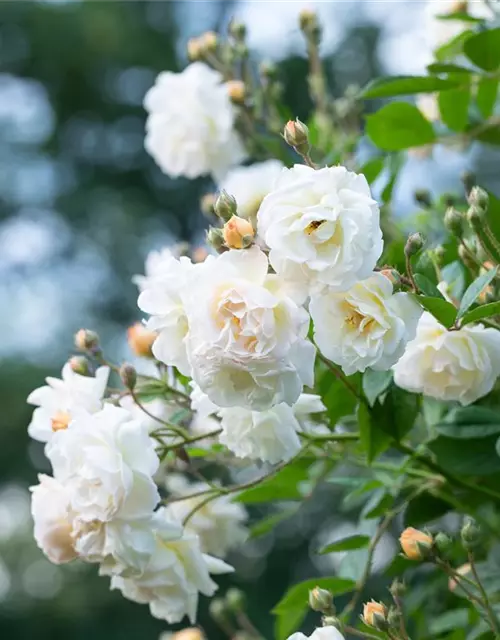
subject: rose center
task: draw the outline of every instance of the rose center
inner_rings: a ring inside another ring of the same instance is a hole
[[[68,426],[71,420],[71,417],[69,413],[64,411],[57,411],[51,420],[51,425],[54,432],[67,429]]]

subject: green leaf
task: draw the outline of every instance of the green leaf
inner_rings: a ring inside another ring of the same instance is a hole
[[[356,585],[355,581],[341,578],[331,577],[329,578],[321,577],[306,580],[293,586],[289,589],[285,595],[277,604],[271,612],[277,616],[276,627],[276,634],[277,640],[284,640],[300,626],[308,610],[308,603],[309,591],[317,586],[328,590],[335,596],[341,595],[349,592],[355,589]]]
[[[478,108],[483,118],[487,119],[492,115],[497,97],[499,84],[499,80],[495,78],[482,77],[479,81],[477,89],[476,102]]]
[[[454,409],[447,414],[444,419],[435,426],[437,432],[445,437],[455,439],[474,439],[491,436],[500,432],[500,414],[496,411],[483,407],[478,407],[472,406],[468,407]]]
[[[297,507],[293,507],[273,514],[259,521],[250,528],[250,538],[253,539],[269,533],[273,529],[281,522],[289,518],[297,512]]]
[[[468,113],[471,94],[470,84],[459,89],[439,92],[438,101],[441,118],[448,128],[454,131],[463,131],[467,128],[468,120]]]
[[[500,67],[500,28],[496,28],[478,33],[472,36],[464,43],[463,50],[466,56],[477,66],[487,71],[494,71]]]
[[[428,311],[445,327],[451,327],[454,323],[456,319],[457,311],[455,307],[450,303],[442,298],[416,295],[412,294],[414,298],[422,307]]]
[[[317,552],[319,555],[323,555],[336,552],[340,552],[354,550],[364,548],[368,546],[370,542],[370,537],[365,535],[354,535],[332,543]]]
[[[453,11],[450,13],[438,15],[437,14],[436,19],[443,21],[458,21],[475,23],[479,23],[483,22],[483,19],[472,16],[466,12],[460,11]]]
[[[454,609],[437,616],[433,617],[429,624],[429,633],[432,635],[441,635],[454,629],[467,627],[469,623],[469,609]]]
[[[496,315],[500,315],[500,302],[494,302],[482,305],[464,314],[461,320],[461,327],[469,323],[477,322],[483,319],[491,317]]]
[[[330,371],[325,371],[319,379],[318,390],[327,409],[328,414],[329,424],[333,427],[342,417],[354,414],[356,403],[356,399],[353,394],[347,393],[345,387],[341,381],[333,376]],[[359,374],[348,378],[350,383],[356,388],[359,386]]]
[[[369,184],[371,184],[375,181],[382,171],[384,167],[385,161],[384,157],[376,157],[368,161],[361,169],[361,173],[364,174]]]
[[[367,369],[363,375],[362,382],[363,391],[371,407],[373,407],[378,397],[386,391],[390,385],[393,377],[391,371],[375,371],[371,369]]]
[[[470,69],[465,67],[450,63],[433,63],[427,66],[427,70],[431,73],[460,73],[471,74],[474,72]]]
[[[486,287],[489,285],[496,276],[498,271],[498,267],[495,267],[476,279],[467,289],[464,294],[461,301],[457,316],[457,319],[461,318],[467,311]]]
[[[361,513],[361,517],[367,519],[373,519],[385,514],[392,505],[394,501],[392,496],[383,489],[375,491],[370,501],[366,504]]]
[[[482,129],[478,134],[474,136],[476,140],[484,143],[489,144],[496,146],[500,146],[500,126],[496,124],[493,124],[485,129]]]
[[[425,276],[418,273],[414,275],[415,281],[420,290],[428,297],[442,298],[442,296],[436,285],[432,282]]]
[[[436,138],[432,125],[424,117],[416,106],[405,102],[393,102],[383,107],[375,114],[367,116],[366,130],[373,142],[380,148],[386,151],[396,151],[433,143]]]
[[[381,98],[422,93],[429,93],[453,88],[458,85],[458,81],[447,79],[441,79],[434,76],[391,76],[393,77],[378,78],[370,82],[368,86],[362,91],[359,97],[363,99]]]
[[[439,465],[449,472],[460,475],[484,476],[500,472],[500,458],[495,451],[497,436],[493,436],[476,439],[468,439],[466,445],[460,440],[440,436],[428,445],[429,450],[434,454]]]
[[[371,463],[377,456],[388,448],[392,440],[392,436],[381,429],[374,426],[371,412],[364,403],[360,403],[358,410],[358,421],[360,433],[360,441],[362,446],[366,453],[368,463]]]
[[[308,479],[309,475],[309,469],[313,461],[311,458],[301,458],[286,466],[275,474],[258,485],[254,487],[244,490],[235,497],[234,501],[247,504],[267,502],[273,502],[279,500],[299,500],[303,498],[300,487],[301,483]]]
[[[383,203],[389,202],[392,198],[393,191],[396,184],[399,172],[403,164],[403,159],[402,154],[392,154],[387,157],[386,165],[389,175],[389,179],[382,192],[381,197]]]
[[[465,42],[475,34],[472,30],[468,30],[461,33],[442,45],[437,49],[435,50],[434,54],[437,60],[441,62],[455,58],[462,53]]]
[[[450,511],[451,507],[449,503],[428,493],[424,493],[414,498],[407,507],[404,514],[404,522],[405,526],[411,526],[416,527],[441,517],[445,514]]]

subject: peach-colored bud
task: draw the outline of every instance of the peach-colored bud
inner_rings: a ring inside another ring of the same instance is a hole
[[[171,640],[204,640],[204,636],[201,630],[195,626],[191,628],[186,628],[179,631],[173,634]]]
[[[363,620],[367,625],[380,630],[387,628],[387,609],[383,603],[372,601],[365,603],[363,607]]]
[[[69,413],[64,411],[57,411],[51,420],[52,431],[56,432],[58,431],[67,429],[68,426],[71,420],[71,417]]]
[[[401,283],[401,279],[398,272],[393,269],[383,269],[379,272],[383,275],[394,285]]]
[[[216,50],[218,43],[218,37],[216,33],[212,31],[207,31],[200,36],[199,40],[201,44],[203,50],[208,52],[212,52]]]
[[[297,118],[296,120],[289,120],[285,126],[283,136],[287,144],[299,150],[309,150],[309,131],[307,126]]]
[[[83,351],[93,351],[99,348],[99,336],[95,332],[85,329],[80,329],[75,335],[74,340],[77,348]]]
[[[226,83],[228,94],[232,102],[236,104],[243,104],[245,100],[246,94],[246,89],[245,84],[241,81],[237,80],[233,80]]]
[[[452,5],[450,13],[467,13],[468,11],[468,1],[466,0],[458,0]]]
[[[204,247],[198,247],[193,250],[192,255],[192,259],[194,263],[202,263],[207,258],[209,254],[206,248]]]
[[[187,49],[188,56],[191,61],[196,61],[201,59],[202,55],[202,44],[200,38],[195,37],[188,40]]]
[[[418,561],[419,560],[423,560],[429,553],[433,545],[433,540],[432,536],[414,528],[409,527],[403,531],[399,539],[403,551],[407,558]]]
[[[129,346],[136,355],[142,357],[152,357],[152,346],[157,337],[157,333],[147,329],[140,323],[136,323],[127,330],[127,337]]]
[[[224,241],[227,247],[233,249],[240,249],[249,247],[252,243],[254,236],[254,230],[250,222],[238,216],[232,216],[226,224],[224,225],[223,232]]]
[[[469,563],[465,563],[455,570],[460,576],[464,576],[471,572],[471,566]],[[448,582],[448,587],[450,591],[453,591],[457,588],[458,584],[457,580],[453,578],[450,578]]]

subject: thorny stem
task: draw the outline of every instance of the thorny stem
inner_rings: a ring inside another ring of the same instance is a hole
[[[471,570],[483,599],[484,605],[491,628],[496,638],[500,638],[500,630],[497,619],[493,610],[486,591],[478,574],[473,552],[469,550],[468,557],[471,568]]]
[[[470,601],[478,605],[482,608],[484,608],[484,603],[477,597],[466,588],[463,583],[466,581],[470,582],[470,580],[467,580],[450,566],[449,564],[439,559],[436,559],[436,565],[442,569],[446,574],[456,582],[458,587],[464,592]]]
[[[414,292],[417,293],[419,292],[419,288],[415,280],[411,264],[411,261],[410,256],[406,256],[406,269],[407,277],[409,281]]]
[[[347,633],[361,638],[365,638],[377,640],[380,640],[379,636],[374,635],[363,631],[361,631],[353,627],[348,626],[344,627],[344,628]]]
[[[401,638],[404,640],[409,640],[408,631],[407,633],[404,617],[404,612],[401,598],[397,595],[393,594],[393,598],[396,608],[400,615],[400,623],[399,621]]]

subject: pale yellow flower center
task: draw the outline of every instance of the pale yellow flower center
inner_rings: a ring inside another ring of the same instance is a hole
[[[57,411],[51,420],[52,431],[56,432],[61,430],[65,430],[68,427],[71,417],[69,413],[64,411]]]

